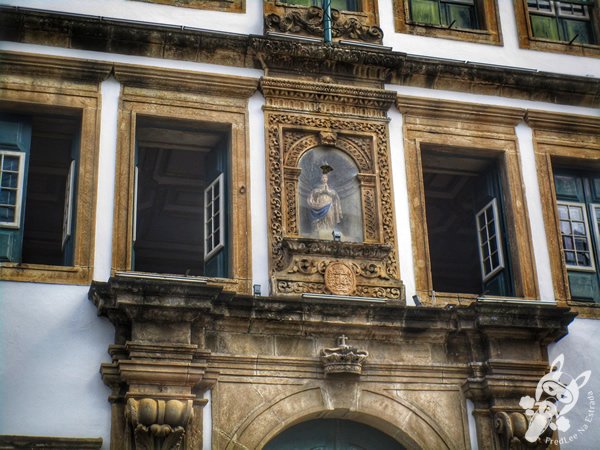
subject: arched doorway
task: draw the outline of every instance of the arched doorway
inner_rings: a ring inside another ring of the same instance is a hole
[[[263,450],[405,450],[405,447],[386,434],[376,429],[361,423],[349,420],[331,419],[318,419],[300,423],[285,430],[274,438],[265,446]]]

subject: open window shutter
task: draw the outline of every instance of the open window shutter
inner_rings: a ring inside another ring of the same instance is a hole
[[[225,181],[224,174],[220,173],[208,186],[204,191],[204,260],[205,264],[219,253],[225,246]]]
[[[416,23],[437,25],[441,24],[439,4],[438,0],[410,0],[411,20]]]
[[[507,251],[506,238],[500,181],[497,169],[493,168],[479,177],[476,204],[480,205],[475,215],[482,281],[482,291],[483,295],[507,296],[514,295],[513,291],[510,268],[510,259]]]
[[[75,200],[76,196],[79,149],[80,143],[80,133],[78,132],[74,137],[71,148],[71,161],[68,172],[65,187],[65,194],[63,218],[62,237],[63,265],[72,265],[73,263],[76,204]]]
[[[31,126],[28,121],[1,117],[0,122],[0,261],[20,262],[21,260],[24,225],[27,184],[27,178],[31,140]]]

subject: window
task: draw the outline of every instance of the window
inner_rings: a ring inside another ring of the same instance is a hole
[[[248,190],[250,180],[247,140],[248,98],[256,92],[257,80],[243,77],[196,74],[168,69],[117,66],[115,72],[122,84],[120,121],[117,156],[112,272],[144,272],[202,277],[205,282],[231,292],[250,293],[252,286],[251,265],[250,200]]]
[[[138,1],[183,7],[190,8],[222,11],[231,12],[237,12],[241,13],[245,11],[245,4],[244,0],[136,0]]]
[[[22,114],[3,114],[0,118],[0,262],[50,265],[55,266],[72,266],[74,254],[73,244],[75,228],[74,214],[80,139],[81,117],[74,115],[37,113],[32,115]]]
[[[593,0],[566,1],[546,0],[528,0],[527,3],[532,32],[533,37],[566,42],[570,44],[574,42],[581,43],[595,43],[594,33],[592,28],[590,10],[593,6]]]
[[[580,301],[594,301],[600,303],[600,276],[598,272],[600,265],[598,250],[600,243],[599,225],[600,219],[600,175],[581,171],[573,171],[557,169],[554,174],[554,181],[556,192],[558,218],[560,230],[563,257],[568,276],[571,298]]]
[[[395,26],[397,32],[478,42],[501,44],[501,38],[497,18],[497,2],[493,0],[488,1],[478,0],[394,0]]]
[[[505,237],[505,220],[498,164],[494,159],[427,149],[422,151],[422,165],[432,282],[434,291],[443,292],[509,296],[514,294]]]
[[[361,11],[362,9],[361,0],[330,0],[332,9],[342,10],[347,11]],[[313,6],[322,7],[323,3],[323,0],[279,0],[280,3],[288,5],[301,6]]]
[[[477,10],[475,0],[410,0],[410,17],[413,22],[429,25],[443,25],[449,28],[456,28],[475,29],[479,28],[477,16]]]
[[[209,126],[196,122],[140,116],[137,121],[136,136],[137,160],[134,193],[135,214],[133,236],[133,271],[220,277],[228,277],[227,237],[228,203],[227,172],[229,149],[229,132],[225,126]]]
[[[597,56],[600,52],[597,45],[599,33],[598,25],[600,21],[599,11],[595,0],[573,0],[569,1],[547,0],[517,0],[516,5],[517,22],[520,47],[538,50],[577,54],[584,56]]]

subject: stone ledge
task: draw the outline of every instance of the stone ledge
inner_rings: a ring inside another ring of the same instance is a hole
[[[265,36],[251,36],[182,27],[53,12],[16,7],[0,6],[0,40],[112,53],[255,68],[273,72],[317,79],[330,75],[344,81],[374,84],[378,86],[385,82],[395,84],[473,93],[588,107],[600,105],[600,80],[596,78],[566,75],[470,62],[431,58],[380,49],[373,49],[345,44],[328,45],[294,39]]]
[[[75,438],[55,437],[4,435],[0,435],[0,449],[4,450],[21,449],[43,449],[66,450],[100,449],[103,442],[101,438]]]

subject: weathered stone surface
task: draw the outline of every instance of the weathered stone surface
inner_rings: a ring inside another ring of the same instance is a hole
[[[133,342],[126,332],[122,333],[130,342],[110,347],[114,362],[102,366],[103,380],[113,388],[113,439],[123,438],[134,422],[125,420],[125,410],[117,406],[127,399],[159,403],[174,400],[184,405],[195,401],[194,414],[201,414],[203,392],[212,385],[213,449],[258,449],[291,424],[315,418],[338,418],[356,420],[382,430],[409,448],[461,449],[470,446],[465,399],[473,399],[480,448],[492,448],[497,439],[503,438],[494,426],[494,413],[511,410],[523,394],[533,391],[540,376],[546,372],[545,345],[563,336],[574,315],[566,308],[531,303],[477,302],[467,306],[409,308],[396,302],[344,302],[326,298],[308,301],[297,298],[254,297],[233,295],[216,286],[180,282],[114,277],[107,283],[94,283],[89,294],[101,313],[125,330],[147,339]],[[326,376],[319,350],[330,347],[342,333],[354,347],[369,351],[360,376],[344,374]],[[182,429],[196,448],[200,448],[202,437],[198,419],[191,419]],[[179,334],[161,333],[161,326],[189,328],[190,343],[177,342]]]

